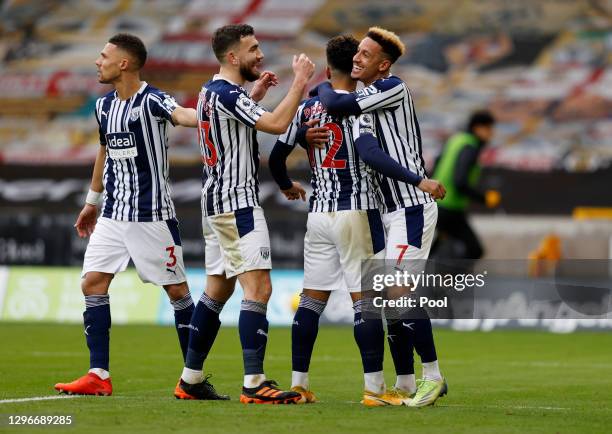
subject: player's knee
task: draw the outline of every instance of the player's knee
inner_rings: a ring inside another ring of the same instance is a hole
[[[184,282],[177,284],[165,285],[164,288],[170,300],[179,300],[185,297],[189,292],[188,286],[186,282]]]
[[[332,291],[328,291],[316,290],[304,288],[302,292],[303,295],[310,298],[320,301],[325,302],[327,302]]]
[[[87,296],[90,295],[103,295],[108,293],[109,286],[111,281],[114,276],[112,274],[95,272],[88,272],[85,276],[81,281],[81,287],[83,295]]]
[[[268,282],[263,282],[261,286],[255,289],[255,290],[253,294],[255,300],[261,302],[267,303],[269,300],[271,296],[272,290],[271,284],[268,280]]]
[[[272,293],[272,288],[269,270],[255,270],[247,272],[240,276],[239,280],[244,290],[245,298],[263,303],[267,303]]]

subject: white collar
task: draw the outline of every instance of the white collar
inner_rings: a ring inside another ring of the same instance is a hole
[[[148,85],[149,84],[145,81],[143,81],[141,86],[137,92],[126,100],[120,100],[123,101],[127,101],[131,99],[137,95],[142,93]],[[120,99],[120,98],[116,89],[115,90],[115,98]]]
[[[212,79],[213,81],[216,80],[224,80],[231,84],[235,85],[236,86],[242,87],[242,86],[230,80],[230,79],[219,74],[215,74]]]

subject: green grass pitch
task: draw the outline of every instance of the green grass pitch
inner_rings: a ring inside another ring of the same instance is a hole
[[[564,335],[527,331],[466,332],[436,331],[440,365],[449,382],[449,395],[439,400],[435,407],[416,409],[402,407],[369,409],[361,406],[362,377],[358,352],[349,327],[321,327],[311,366],[311,385],[320,400],[318,404],[301,406],[242,405],[238,401],[242,377],[242,363],[237,329],[232,327],[222,328],[205,367],[217,389],[232,396],[230,402],[199,402],[174,400],[172,393],[182,368],[174,329],[169,327],[141,326],[114,326],[111,331],[111,370],[115,393],[110,397],[83,397],[45,401],[5,402],[10,399],[54,395],[53,384],[59,381],[69,381],[86,372],[88,357],[81,327],[77,325],[0,324],[0,413],[3,418],[0,432],[77,432],[100,433],[118,432],[237,433],[405,433],[409,432],[482,433],[509,433],[542,432],[551,433],[612,432],[612,334],[586,332]],[[266,360],[266,374],[288,388],[290,379],[290,329],[271,328]],[[68,428],[15,427],[6,425],[7,414],[72,414],[76,423]],[[385,366],[387,384],[393,385],[394,374],[390,356],[386,353]]]

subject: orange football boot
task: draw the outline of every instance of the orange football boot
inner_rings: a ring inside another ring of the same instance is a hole
[[[89,373],[70,383],[58,383],[53,387],[61,393],[84,395],[89,395],[108,396],[112,395],[112,385],[110,377],[103,381],[99,376],[94,373]]]

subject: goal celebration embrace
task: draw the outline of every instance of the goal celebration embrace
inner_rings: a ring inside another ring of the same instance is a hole
[[[408,1],[304,0],[6,0],[0,8],[0,433],[19,425],[64,425],[75,433],[226,434],[257,432],[302,434],[427,433],[511,434],[554,433],[588,434],[610,432],[612,370],[612,197],[605,188],[612,183],[612,0],[412,0]]]
[[[296,53],[290,63],[294,78],[284,98],[270,111],[260,105],[269,88],[279,84],[276,73],[264,69],[265,57],[253,27],[245,23],[220,26],[212,35],[212,49],[218,61],[218,72],[201,87],[196,110],[180,107],[172,97],[141,80],[139,72],[146,62],[147,49],[138,36],[120,33],[110,38],[96,61],[99,82],[112,84],[116,89],[97,101],[95,116],[100,128],[100,147],[87,200],[75,226],[80,236],[90,237],[83,267],[82,291],[85,297],[84,330],[90,357],[89,373],[72,382],[54,385],[61,394],[112,395],[109,347],[111,322],[109,288],[112,278],[132,260],[141,279],[162,286],[170,296],[184,365],[173,394],[181,400],[229,400],[232,392],[216,390],[205,366],[221,325],[219,316],[239,281],[243,292],[237,328],[242,349],[244,379],[239,401],[251,404],[301,404],[317,402],[318,381],[308,375],[321,315],[332,291],[343,291],[354,306],[354,339],[361,356],[363,392],[355,391],[364,406],[428,406],[447,393],[448,387],[439,365],[432,326],[425,311],[406,328],[400,312],[381,312],[361,297],[361,261],[377,258],[395,261],[400,269],[429,256],[437,214],[436,199],[445,198],[444,185],[427,177],[422,154],[423,145],[410,87],[391,71],[393,64],[404,54],[405,46],[393,32],[373,26],[360,41],[349,35],[339,35],[326,42],[325,81],[308,90],[316,67],[304,53]],[[285,389],[265,375],[264,364],[269,333],[266,307],[274,293],[270,277],[274,255],[259,194],[259,152],[256,131],[279,136],[269,159],[269,170],[286,200],[306,200],[306,189],[288,175],[286,160],[297,144],[306,150],[312,169],[310,204],[304,247],[304,284],[292,325],[290,386]],[[206,279],[203,295],[194,303],[185,279],[179,224],[170,194],[167,124],[195,127],[203,161],[201,203]],[[395,385],[385,385],[383,366],[386,339],[396,372]],[[419,356],[424,370],[418,380],[414,367],[414,352]],[[101,216],[97,216],[98,199],[102,197]],[[250,93],[244,88],[252,82]]]

